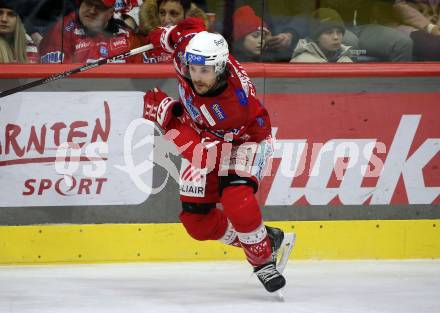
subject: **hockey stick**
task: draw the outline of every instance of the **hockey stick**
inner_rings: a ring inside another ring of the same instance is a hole
[[[83,65],[73,69],[66,71],[62,73],[52,75],[48,77],[44,78],[19,86],[13,88],[0,93],[0,98],[38,86],[54,81],[65,78],[69,76],[77,73],[86,71],[104,64],[111,63],[112,61],[124,59],[143,52],[153,49],[153,44],[148,44],[143,46],[142,46],[120,54],[115,56],[102,59],[92,63]]]

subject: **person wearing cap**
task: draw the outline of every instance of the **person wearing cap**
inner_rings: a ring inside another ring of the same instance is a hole
[[[379,61],[404,62],[408,62],[413,60],[413,41],[409,35],[394,28],[385,25],[381,22],[383,10],[375,10],[377,4],[382,2],[391,7],[393,1],[387,0],[354,0],[350,1],[344,0],[320,0],[321,7],[331,8],[337,11],[341,16],[345,23],[346,28],[350,31],[351,36],[350,41],[350,45],[356,44],[360,50],[361,56]]]
[[[265,1],[262,7],[262,1],[250,0],[220,1],[208,0],[206,2],[210,12],[216,15],[215,30],[223,34],[230,45],[234,43],[233,34],[235,28],[233,14],[239,8],[245,6],[250,6],[254,11],[256,16],[260,18],[260,26],[262,25],[260,17],[264,17],[264,21],[268,30],[272,33],[265,38],[265,47],[261,58],[264,60],[267,56],[269,62],[289,62],[293,48],[296,46],[298,39],[308,32],[308,21],[307,17],[303,16],[303,12],[300,10],[291,11],[290,8],[297,8],[298,2],[305,3],[313,2],[313,9],[315,6],[313,1],[297,1],[287,0]],[[236,49],[232,45],[231,48]]]
[[[21,18],[18,13],[16,5],[16,1],[8,0],[0,0],[0,63],[38,63],[38,52],[37,48],[33,43],[30,37],[27,35],[23,24]]]
[[[342,19],[336,11],[328,8],[321,8],[312,13],[313,20],[310,29],[310,38],[298,40],[299,41],[294,51],[290,62],[322,63],[325,62],[338,62],[342,63],[353,62],[350,56],[350,47],[343,45],[342,41],[345,31],[345,27]]]
[[[265,59],[267,62],[270,56],[263,52],[266,44],[266,39],[270,37],[271,33],[266,24],[261,18],[256,15],[254,9],[247,5],[239,8],[233,13],[233,52],[237,59],[242,62],[253,62],[262,60],[263,54],[266,58]]]
[[[140,40],[129,27],[126,26],[123,21],[113,18],[114,11],[114,7],[116,0],[80,0],[79,9],[71,13],[55,24],[48,32],[40,44],[41,58],[41,63],[88,63],[120,54],[140,46]],[[117,61],[121,63],[141,63],[141,56],[139,55],[126,59]]]

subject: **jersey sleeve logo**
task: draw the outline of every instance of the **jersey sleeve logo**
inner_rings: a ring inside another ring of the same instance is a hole
[[[239,101],[240,105],[245,106],[248,104],[248,99],[245,92],[242,88],[239,88],[235,90],[236,95]]]

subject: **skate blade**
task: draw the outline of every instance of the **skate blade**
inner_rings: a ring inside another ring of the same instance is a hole
[[[293,249],[296,240],[296,236],[295,233],[286,233],[285,232],[283,241],[280,248],[281,252],[280,253],[279,261],[276,266],[277,266],[277,270],[281,273],[283,273],[287,264],[290,255]]]

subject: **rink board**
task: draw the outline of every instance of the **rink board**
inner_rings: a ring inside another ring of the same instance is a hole
[[[409,259],[409,258],[440,258],[440,64],[247,64],[244,66],[256,84],[259,97],[270,113],[278,144],[270,177],[263,179],[257,199],[263,208],[264,220],[287,231],[295,231],[299,237],[292,259]],[[172,66],[104,66],[78,75],[74,79],[64,79],[0,100],[0,264],[244,260],[243,251],[219,243],[193,241],[178,222],[180,207],[177,182],[171,178],[159,194],[141,187],[123,170],[132,163],[134,171],[152,153],[150,144],[134,149],[140,138],[151,136],[152,131],[145,123],[130,123],[141,115],[143,91],[157,86],[174,97],[178,95]],[[69,69],[71,65],[43,66],[4,65],[0,74],[1,91],[34,79]],[[77,171],[62,174],[56,169],[56,147],[65,137],[86,143]],[[360,161],[376,161],[384,170],[374,177],[357,175],[359,163],[355,167],[346,162],[362,147]],[[154,167],[153,171],[144,171],[140,186],[160,186],[170,171]],[[100,151],[98,145],[87,154],[86,147],[105,142],[109,153],[92,154]],[[96,177],[89,173],[96,170],[90,163],[104,165],[104,174]],[[317,159],[325,170],[311,176]],[[44,130],[46,149],[36,144]],[[125,135],[131,125],[131,136],[127,142]],[[133,158],[127,161],[124,157],[129,151]],[[386,152],[378,145],[372,150],[372,144],[381,143]]]
[[[217,242],[198,242],[189,237],[181,224],[169,223],[165,224],[114,224],[92,225],[48,225],[26,226],[0,226],[0,263],[5,264],[68,263],[121,262],[146,261],[196,261],[219,260],[241,260],[245,257],[240,249],[229,247]],[[291,258],[296,260],[311,259],[332,259],[336,260],[351,259],[397,259],[420,258],[440,258],[440,220],[371,220],[369,221],[312,221],[290,222],[271,222],[267,224],[297,233],[297,242]]]

